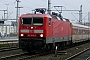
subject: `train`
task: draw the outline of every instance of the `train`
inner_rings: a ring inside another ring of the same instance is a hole
[[[19,44],[19,48],[23,50],[23,51],[32,52],[40,51],[53,50],[56,45],[59,48],[63,48],[65,46],[69,45],[73,43],[76,43],[89,40],[90,38],[90,27],[88,26],[86,26],[78,24],[74,24],[69,21],[69,19],[63,19],[61,15],[62,14],[58,14],[54,12],[53,12],[50,14],[46,14],[45,10],[46,12],[46,9],[44,8],[38,8],[34,10],[34,13],[30,14],[32,13],[23,14],[19,17],[18,24],[18,30]]]

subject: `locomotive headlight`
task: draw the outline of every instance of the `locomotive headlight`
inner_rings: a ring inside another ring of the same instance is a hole
[[[43,37],[43,34],[40,34],[40,37]]]
[[[24,36],[24,34],[21,34],[21,36]]]

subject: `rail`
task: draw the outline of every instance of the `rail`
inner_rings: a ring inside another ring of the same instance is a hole
[[[18,38],[2,38],[4,39],[0,39],[0,43],[3,42],[13,42],[18,41]]]
[[[77,56],[78,56],[83,53],[89,50],[90,48],[88,48],[84,50],[70,57],[64,60],[70,60],[76,57]]]
[[[8,47],[9,48],[14,47],[18,47],[18,39],[16,38],[12,39],[0,39],[0,48],[7,48]]]
[[[90,55],[89,57],[85,60],[90,60]]]

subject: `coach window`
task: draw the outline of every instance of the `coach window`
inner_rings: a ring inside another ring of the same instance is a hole
[[[74,34],[77,34],[77,29],[74,29]]]
[[[51,23],[51,18],[49,18],[48,20],[48,24],[50,27]]]
[[[86,30],[84,30],[85,35],[86,34]]]
[[[85,34],[85,30],[83,30],[83,34]]]
[[[90,31],[86,30],[87,31],[86,34],[90,33],[88,32]]]
[[[78,33],[81,34],[82,32],[81,28],[80,30],[79,28]]]
[[[77,34],[79,34],[79,30],[78,28]]]
[[[79,34],[83,34],[83,30],[80,29],[79,32]]]

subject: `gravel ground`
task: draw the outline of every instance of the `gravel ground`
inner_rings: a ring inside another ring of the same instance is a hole
[[[16,50],[14,50],[8,51],[0,52],[0,57],[8,56],[11,55],[18,54],[22,52],[24,52],[20,49]]]
[[[69,57],[79,52],[88,48],[90,48],[90,42],[79,46],[78,46],[64,50],[62,50],[68,52],[65,54],[56,55],[58,56],[56,58],[54,54],[51,54],[43,56],[37,57],[30,59],[28,60],[64,60]]]

